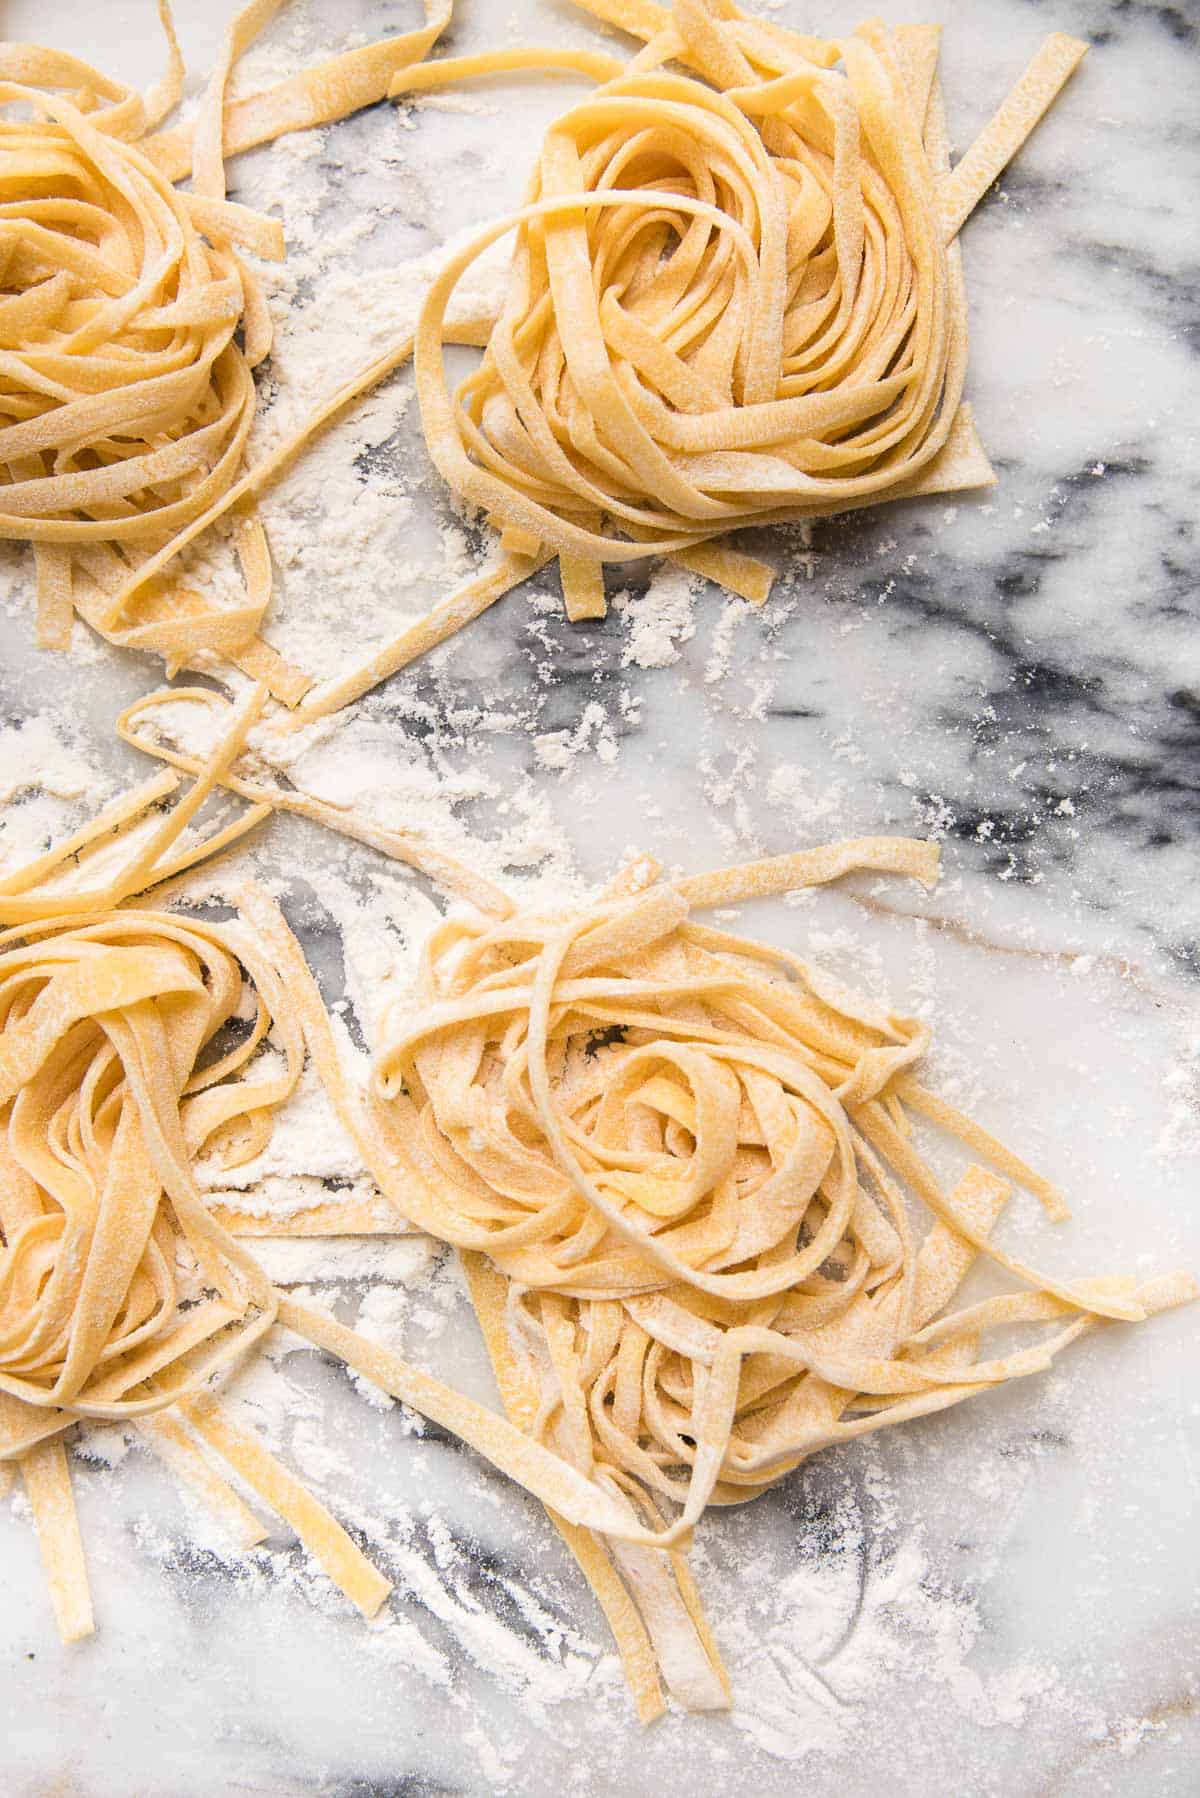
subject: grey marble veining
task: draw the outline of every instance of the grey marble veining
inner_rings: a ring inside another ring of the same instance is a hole
[[[944,69],[953,138],[963,148],[1047,30],[1076,31],[1096,46],[1069,91],[963,234],[972,339],[968,392],[1001,481],[991,493],[879,508],[763,543],[785,572],[767,609],[737,618],[729,673],[709,680],[725,596],[703,594],[677,660],[657,669],[628,663],[629,609],[581,629],[515,593],[452,645],[362,702],[362,722],[377,733],[381,782],[415,759],[465,780],[461,818],[486,838],[504,830],[503,796],[531,779],[550,824],[597,880],[632,845],[692,868],[858,831],[930,829],[943,838],[948,878],[929,901],[874,881],[744,913],[740,922],[935,1013],[938,1072],[1070,1194],[1077,1216],[1053,1234],[1019,1201],[1006,1240],[1057,1269],[1200,1267],[1196,1186],[1200,633],[1197,629],[1198,69],[1196,7],[1103,0],[961,0],[946,12]],[[1052,1375],[816,1460],[755,1505],[707,1520],[697,1563],[744,1715],[634,1725],[590,1596],[536,1507],[441,1434],[369,1405],[334,1368],[282,1348],[247,1384],[249,1410],[397,1583],[386,1630],[366,1630],[281,1531],[262,1555],[239,1560],[142,1452],[101,1441],[77,1479],[101,1632],[67,1655],[56,1642],[26,1518],[0,1507],[0,1788],[21,1798],[185,1798],[217,1792],[392,1798],[499,1792],[765,1794],[987,1794],[991,1798],[1157,1797],[1200,1790],[1196,1507],[1200,1480],[1194,1315],[1081,1343]],[[378,222],[350,252],[365,273],[414,256],[517,199],[541,125],[567,98],[497,89],[492,114],[413,112],[400,174],[377,177]],[[138,658],[94,650],[72,665],[32,652],[27,564],[4,556],[0,717],[21,718],[71,695],[71,722],[106,777],[136,765],[111,739],[111,717],[156,677]],[[368,1266],[332,1260],[324,1285],[351,1309],[381,1285],[403,1295],[405,1351],[485,1397],[489,1380],[452,1267],[403,1243]],[[7,35],[61,44],[139,81],[153,77],[159,53],[149,5],[12,0]],[[596,41],[567,6],[462,0],[450,42],[459,51],[501,41]],[[314,166],[322,218],[336,224],[365,203],[350,174],[388,123],[378,108],[331,133]],[[382,883],[373,859],[294,820],[274,822],[263,866]],[[315,0],[306,18],[318,44],[412,25],[410,4]],[[290,909],[334,991],[339,957],[318,899],[296,887]],[[589,714],[612,751],[547,767],[543,741]],[[189,65],[210,64],[225,8],[179,0]],[[854,7],[790,0],[773,16],[824,32],[854,24]],[[871,1631],[892,1642],[892,1664],[864,1680],[856,1656]],[[376,453],[420,457],[412,413]],[[432,475],[413,486],[418,513],[449,516]],[[502,180],[490,174],[496,132],[513,137]]]

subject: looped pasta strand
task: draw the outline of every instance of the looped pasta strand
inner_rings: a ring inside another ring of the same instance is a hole
[[[749,1499],[821,1447],[960,1402],[1004,1381],[1042,1371],[1065,1345],[1104,1320],[1135,1320],[1195,1295],[1191,1279],[1057,1281],[1014,1259],[990,1239],[1009,1190],[1005,1180],[977,1164],[947,1193],[915,1145],[912,1112],[925,1114],[1041,1198],[1052,1217],[1066,1214],[1058,1195],[985,1132],[918,1086],[913,1073],[930,1040],[927,1026],[864,1001],[788,953],[693,922],[687,893],[708,904],[771,888],[762,866],[720,883],[640,884],[572,913],[447,922],[427,943],[417,1014],[382,1046],[376,1061],[377,1126],[405,1168],[401,1205],[415,1223],[498,1270],[508,1350],[529,1393],[527,1429],[602,1487],[624,1494],[647,1519],[659,1503],[678,1508],[657,1537],[663,1547],[684,1540],[707,1506]],[[980,1253],[1032,1288],[943,1315],[959,1283]],[[882,838],[823,851],[824,878],[860,866],[901,866],[901,845]],[[1026,1347],[991,1355],[981,1345],[987,1329],[1014,1324],[1049,1326]],[[915,1198],[936,1220],[919,1245],[908,1212]],[[937,863],[910,852],[906,871],[928,881]]]

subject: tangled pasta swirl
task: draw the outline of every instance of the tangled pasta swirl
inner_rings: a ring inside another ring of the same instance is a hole
[[[246,1351],[274,1322],[276,1295],[254,1261],[213,1219],[197,1190],[192,1163],[207,1148],[234,1166],[258,1154],[270,1134],[273,1108],[292,1090],[303,1063],[303,1044],[272,968],[239,929],[134,910],[19,927],[0,936],[0,1456],[18,1456],[77,1417],[124,1418],[158,1410]],[[250,1063],[269,1032],[284,1058],[251,1076]],[[231,1047],[218,1039],[239,1018]]]
[[[278,261],[285,252],[281,222],[226,200],[225,155],[303,127],[330,121],[381,97],[398,68],[427,51],[450,18],[446,0],[426,0],[423,27],[336,56],[267,90],[226,103],[226,88],[238,59],[279,9],[280,0],[251,0],[227,22],[223,44],[194,120],[167,132],[155,130],[183,95],[183,68],[167,0],[158,1],[169,50],[166,76],[144,97],[65,53],[25,44],[0,43],[0,539],[31,542],[38,563],[38,642],[66,648],[74,609],[111,641],[160,653],[174,665],[200,650],[218,653],[267,683],[275,696],[293,705],[311,683],[256,636],[270,596],[270,565],[263,532],[248,512],[243,455],[257,405],[252,372],[271,348],[272,322],[258,279],[239,251]],[[239,547],[247,602],[223,607],[161,574],[188,540],[238,501],[242,516]],[[173,184],[190,173],[189,192]]]
[[[33,118],[0,121],[0,241],[6,294],[0,305],[0,340],[6,374],[0,402],[0,455],[6,482],[0,501],[0,532],[9,537],[59,545],[160,542],[233,481],[253,415],[254,391],[249,369],[269,348],[269,329],[258,291],[230,244],[233,234],[264,254],[282,255],[281,226],[225,202],[176,191],[138,146],[122,135],[119,108],[82,111],[86,98],[4,80],[0,100],[29,107]],[[99,80],[94,72],[42,51],[47,79]],[[246,354],[233,335],[250,307]]]
[[[659,886],[566,917],[518,917],[492,927],[449,921],[429,946],[421,996],[429,1010],[378,1059],[379,1118],[408,1168],[404,1205],[421,1226],[479,1256],[507,1279],[500,1360],[516,1358],[530,1432],[653,1520],[663,1500],[683,1507],[661,1540],[679,1540],[708,1503],[745,1500],[824,1445],[954,1403],[1001,1381],[1045,1368],[1058,1350],[1101,1318],[1138,1318],[1195,1290],[1189,1282],[1055,1281],[1024,1267],[988,1241],[1007,1186],[977,1164],[946,1194],[912,1142],[912,1113],[928,1116],[1063,1214],[1057,1194],[979,1127],[918,1085],[911,1070],[928,1043],[925,1026],[855,999],[787,953],[694,924],[681,891]],[[979,1250],[1034,1287],[939,1317]],[[998,1358],[980,1357],[980,1336],[991,1324],[1059,1324],[1056,1334]],[[934,1226],[917,1246],[905,1187],[934,1213]]]
[[[681,5],[631,65],[557,120],[545,140],[525,210],[486,233],[451,263],[429,298],[417,344],[418,386],[431,453],[449,484],[508,526],[565,555],[619,562],[653,549],[676,553],[742,525],[827,513],[939,484],[935,466],[957,423],[956,451],[966,449],[970,421],[959,409],[966,359],[965,305],[957,250],[946,245],[935,182],[943,163],[940,107],[930,105],[933,61],[921,54],[902,62],[903,43],[877,23],[830,43],[770,30],[695,2]],[[449,293],[469,262],[515,221],[519,223],[509,292],[480,367],[450,397],[442,377],[439,336]],[[438,79],[437,64],[402,76],[405,87]],[[980,452],[973,457],[969,479],[991,478]],[[685,64],[700,78],[665,71],[667,61]]]
[[[116,603],[140,563],[233,486],[256,409],[253,367],[270,349],[271,323],[257,282],[236,251],[238,243],[273,259],[284,254],[281,224],[225,201],[220,148],[200,154],[193,193],[179,193],[148,154],[146,132],[177,101],[183,77],[168,10],[162,9],[172,53],[168,77],[147,101],[67,55],[27,46],[5,46],[0,55],[0,104],[20,112],[0,119],[0,354],[0,536],[33,543],[37,560],[40,643],[65,648],[75,607],[112,640],[171,654],[202,638],[227,653],[252,639],[267,603],[265,590],[219,618],[195,595],[168,596],[159,583],[144,593],[134,617]],[[226,71],[222,68],[208,95],[203,117],[220,108]],[[264,587],[258,567],[248,567],[252,587]]]

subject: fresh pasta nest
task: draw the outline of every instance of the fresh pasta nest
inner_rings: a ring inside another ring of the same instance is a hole
[[[64,1427],[61,1414],[120,1419],[157,1410],[250,1347],[275,1319],[274,1293],[253,1261],[214,1221],[196,1186],[192,1164],[203,1151],[219,1152],[229,1167],[253,1158],[269,1135],[273,1109],[292,1089],[303,1061],[302,1038],[288,1016],[276,975],[241,931],[157,913],[133,910],[18,927],[0,937],[0,1223],[5,1245],[0,1266],[0,1452],[7,1456]],[[250,1070],[257,1048],[270,1031],[284,1056],[267,1074]],[[221,1050],[219,1037],[240,1016],[238,1039]]]
[[[704,0],[678,0],[673,8],[593,7],[648,41],[627,68],[609,59],[542,53],[547,66],[611,64],[612,78],[557,120],[546,137],[523,211],[488,230],[449,264],[426,304],[415,349],[418,386],[430,452],[447,482],[505,529],[512,549],[560,555],[568,610],[578,617],[604,609],[597,567],[655,552],[679,555],[756,599],[765,585],[703,546],[734,528],[837,512],[891,498],[986,484],[994,479],[962,397],[967,351],[966,305],[956,232],[981,189],[967,158],[951,177],[937,71],[938,28],[887,29],[878,20],[832,41],[800,36]],[[450,395],[442,372],[441,335],[449,294],[469,263],[515,223],[516,243],[508,292],[481,365]],[[1005,144],[1009,155],[1085,48],[1063,37],[1051,39],[1024,81],[1023,129]],[[408,69],[393,84],[397,93],[511,65],[502,55]]]
[[[282,223],[227,200],[224,156],[299,128],[329,121],[382,97],[398,68],[427,51],[449,18],[449,5],[428,0],[421,28],[344,53],[257,94],[226,103],[226,88],[236,61],[277,11],[279,0],[251,0],[227,22],[223,46],[191,124],[156,130],[182,97],[184,72],[167,0],[158,1],[169,52],[166,74],[145,97],[65,53],[17,42],[0,45],[0,538],[32,543],[38,568],[38,642],[66,648],[75,611],[112,642],[157,652],[174,668],[200,652],[215,653],[266,682],[275,698],[294,705],[311,683],[257,636],[271,592],[266,538],[244,503],[238,547],[248,591],[244,603],[220,605],[161,572],[196,531],[247,496],[238,489],[257,399],[252,372],[271,348],[272,320],[258,278],[241,251],[276,261],[285,254]]]
[[[616,79],[558,120],[546,140],[518,237],[510,289],[480,369],[458,388],[450,433],[435,402],[425,412],[432,452],[450,483],[504,520],[568,551],[627,561],[648,549],[677,550],[741,524],[763,523],[885,496],[917,480],[946,444],[962,393],[966,344],[962,283],[941,239],[935,195],[903,76],[880,33],[846,40],[847,76],[812,65],[780,95],[745,66],[746,85],[722,95],[700,81],[656,70]]]
[[[929,1041],[926,1026],[858,999],[788,953],[694,923],[685,891],[661,884],[569,914],[446,923],[428,946],[417,1018],[379,1055],[379,1120],[408,1168],[404,1204],[415,1222],[498,1270],[502,1292],[484,1295],[508,1388],[533,1434],[655,1524],[662,1505],[681,1507],[659,1539],[680,1542],[707,1505],[750,1498],[820,1447],[957,1403],[1005,1380],[1045,1369],[1059,1349],[1104,1318],[1136,1319],[1195,1292],[1188,1279],[1055,1281],[1013,1260],[989,1239],[1009,1189],[978,1163],[947,1193],[918,1149],[913,1122],[930,1120],[1064,1217],[1059,1195],[977,1126],[919,1084],[913,1071]],[[942,1314],[978,1252],[1030,1288]],[[990,1356],[979,1344],[991,1326],[1051,1326],[1029,1346]],[[915,1197],[934,1220],[922,1237],[909,1207]]]
[[[26,78],[0,81],[0,100],[20,115],[0,118],[0,182],[2,186],[0,338],[5,374],[0,400],[0,535],[33,542],[38,558],[41,642],[64,645],[75,603],[100,627],[128,637],[131,621],[108,615],[106,602],[142,560],[233,485],[256,407],[251,368],[270,348],[269,318],[257,283],[234,244],[277,259],[284,251],[280,223],[229,203],[201,178],[194,193],[178,192],[147,153],[146,131],[177,99],[182,75],[172,37],[173,69],[150,103],[65,55],[23,46],[5,47],[0,69]],[[169,650],[160,592],[145,594],[132,641]],[[255,624],[238,614],[224,621],[224,647],[253,636]],[[244,324],[244,348],[234,337]]]
[[[37,108],[31,121],[0,120],[0,166],[9,203],[3,242],[7,296],[0,307],[0,336],[6,379],[0,401],[5,476],[0,529],[44,544],[151,543],[202,510],[215,491],[231,483],[253,413],[254,395],[248,360],[233,338],[253,288],[229,245],[201,239],[196,224],[209,216],[203,199],[176,191],[137,147],[115,134],[110,120],[85,113],[65,97],[6,82],[0,96]],[[253,232],[257,248],[283,253],[279,222],[264,220]],[[241,226],[254,215],[212,209]]]
[[[208,1378],[246,1356],[276,1320],[277,1296],[257,1264],[215,1220],[197,1189],[193,1161],[207,1149],[232,1165],[251,1159],[270,1134],[273,1107],[293,1088],[303,1062],[303,1041],[286,1016],[275,974],[235,929],[133,910],[29,921],[0,935],[0,1477],[16,1461],[32,1508],[61,1637],[74,1642],[94,1629],[93,1609],[62,1433],[80,1419],[113,1419],[139,1426],[194,1473],[199,1459],[172,1407],[200,1402]],[[202,1468],[204,1490],[247,1543],[263,1535],[235,1493]],[[285,1061],[266,1077],[251,1077],[250,1064],[272,1025]],[[242,1039],[223,1046],[219,1038],[239,1012],[247,1013]]]
[[[156,130],[182,93],[182,68],[166,0],[159,2],[171,54],[165,78],[144,98],[67,55],[27,45],[0,45],[0,136],[0,536],[32,543],[37,566],[39,642],[64,649],[76,611],[113,643],[161,654],[170,672],[216,657],[243,670],[289,708],[299,706],[314,683],[260,635],[271,597],[271,555],[253,504],[330,418],[413,356],[429,454],[449,484],[500,528],[502,555],[388,644],[305,703],[300,722],[330,714],[449,637],[556,556],[571,619],[604,614],[603,566],[659,552],[758,604],[770,593],[773,569],[726,540],[741,527],[832,513],[882,500],[988,484],[993,477],[962,396],[967,332],[957,230],[1071,74],[1087,46],[1060,33],[1049,38],[971,150],[950,170],[937,70],[938,28],[870,25],[828,42],[745,17],[729,0],[579,0],[585,9],[645,41],[630,62],[591,50],[520,50],[425,61],[450,19],[450,0],[425,0],[423,26],[340,55],[244,99],[225,95],[236,61],[277,10],[276,0],[252,0],[232,17],[194,122]],[[523,211],[484,230],[434,282],[417,328],[324,398],[310,417],[247,470],[243,455],[256,407],[252,371],[271,345],[271,318],[244,252],[282,256],[281,223],[226,200],[225,157],[377,99],[520,69],[582,73],[600,86],[549,131]],[[180,556],[222,519],[233,519],[246,594],[229,604],[182,579]],[[450,317],[452,291],[471,261],[515,225],[518,241],[501,313]],[[441,360],[447,342],[487,346],[481,367],[451,396]]]
[[[154,811],[180,783],[169,767],[0,884],[0,1124],[0,1491],[20,1467],[64,1641],[95,1626],[64,1438],[78,1422],[101,1417],[132,1427],[208,1504],[242,1548],[267,1534],[221,1467],[284,1520],[359,1611],[374,1616],[391,1587],[335,1518],[211,1390],[278,1322],[456,1435],[543,1503],[605,1610],[641,1718],[662,1713],[664,1685],[689,1710],[727,1707],[729,1683],[684,1551],[704,1507],[747,1499],[819,1447],[946,1406],[1049,1364],[1060,1347],[1105,1318],[1136,1319],[1195,1295],[1191,1280],[1051,1282],[989,1242],[1007,1188],[978,1165],[946,1194],[914,1146],[913,1121],[927,1117],[1062,1215],[1059,1197],[1004,1148],[914,1080],[927,1028],[854,999],[786,953],[696,925],[691,911],[870,871],[936,880],[936,846],[901,838],[860,838],[663,885],[652,862],[632,866],[592,906],[559,915],[524,914],[482,882],[476,910],[452,915],[429,939],[413,1026],[379,1050],[373,1103],[350,1072],[313,976],[277,905],[253,881],[234,887],[239,919],[220,924],[125,904],[238,839],[282,799],[233,769],[266,696],[261,686],[230,716],[205,761],[168,753],[195,780],[162,819]],[[507,1417],[480,1404],[271,1284],[243,1243],[264,1221],[201,1198],[198,1161],[246,1167],[271,1138],[275,1109],[292,1095],[308,1059],[378,1190],[375,1200],[324,1203],[283,1227],[310,1237],[425,1229],[459,1247]],[[978,1251],[1025,1281],[1030,1290],[947,1310]],[[186,842],[182,834],[219,784],[252,803],[233,823]],[[1028,1347],[988,1359],[979,1338],[993,1324],[1052,1327]],[[906,1198],[920,1197],[936,1220],[919,1242]],[[421,845],[387,841],[386,850],[425,866]]]
[[[283,1301],[257,1263],[215,1216],[198,1190],[196,1162],[215,1157],[227,1168],[248,1164],[271,1139],[275,1110],[293,1091],[305,1061],[304,1037],[275,969],[245,927],[130,909],[30,920],[0,935],[0,1477],[17,1463],[31,1505],[61,1636],[76,1641],[94,1629],[92,1602],[63,1437],[81,1419],[110,1419],[133,1427],[208,1503],[243,1548],[261,1542],[267,1532],[204,1452],[211,1451],[289,1522],[360,1610],[373,1615],[390,1588],[334,1519],[262,1445],[225,1416],[209,1386],[252,1352],[275,1322]]]

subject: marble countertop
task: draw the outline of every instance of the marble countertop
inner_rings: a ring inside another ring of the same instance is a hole
[[[785,575],[761,615],[710,590],[695,597],[668,665],[644,668],[629,653],[637,600],[599,625],[571,628],[521,593],[363,704],[384,782],[420,760],[460,783],[459,820],[486,838],[504,836],[518,792],[530,840],[570,845],[582,875],[600,880],[632,845],[693,869],[857,832],[932,831],[943,839],[947,879],[928,901],[872,880],[743,913],[739,922],[934,1015],[938,1067],[991,1127],[1064,1187],[1076,1216],[1054,1233],[1019,1199],[1006,1240],[1058,1270],[1200,1269],[1200,1034],[1195,1006],[1200,948],[1200,633],[1197,629],[1197,16],[1193,8],[1119,0],[961,0],[946,12],[944,63],[952,136],[961,150],[1051,28],[1087,36],[1095,47],[1065,97],[964,232],[972,340],[968,393],[1001,481],[993,492],[862,512],[772,547]],[[76,1466],[100,1632],[65,1654],[55,1636],[27,1517],[0,1505],[0,1789],[16,1798],[188,1798],[226,1792],[366,1798],[559,1792],[583,1797],[687,1789],[698,1798],[791,1793],[995,1794],[999,1798],[1147,1797],[1200,1790],[1197,1317],[1186,1312],[1085,1340],[1049,1375],[814,1460],[765,1499],[705,1521],[697,1564],[740,1703],[732,1717],[633,1722],[597,1610],[537,1507],[437,1434],[370,1404],[337,1372],[300,1355],[265,1363],[246,1401],[272,1418],[271,1381],[287,1383],[289,1455],[336,1512],[364,1531],[397,1589],[383,1626],[367,1629],[281,1533],[243,1566],[155,1464],[108,1434]],[[332,215],[362,202],[334,178],[350,144],[406,132],[388,203],[350,252],[366,271],[410,258],[517,198],[540,128],[565,98],[497,88],[481,111],[378,109],[327,134],[312,159]],[[114,713],[157,678],[147,661],[91,646],[77,664],[33,652],[28,565],[13,554],[0,565],[0,721],[58,708],[101,780],[134,770],[110,735]],[[393,1296],[407,1353],[487,1394],[470,1318],[446,1262],[411,1240],[330,1263],[330,1283],[363,1303],[372,1284]],[[149,1],[11,0],[7,34],[62,45],[127,79],[150,80],[160,58]],[[556,1],[461,0],[452,43],[595,41],[588,25]],[[411,25],[407,0],[317,0],[284,13],[279,53]],[[382,879],[372,854],[280,818],[260,853],[264,867],[362,883]],[[188,66],[210,66],[225,7],[178,0]],[[784,0],[771,16],[825,33],[857,22],[847,1]],[[318,952],[326,934],[316,910],[303,918]],[[267,1265],[289,1278],[286,1244]]]

